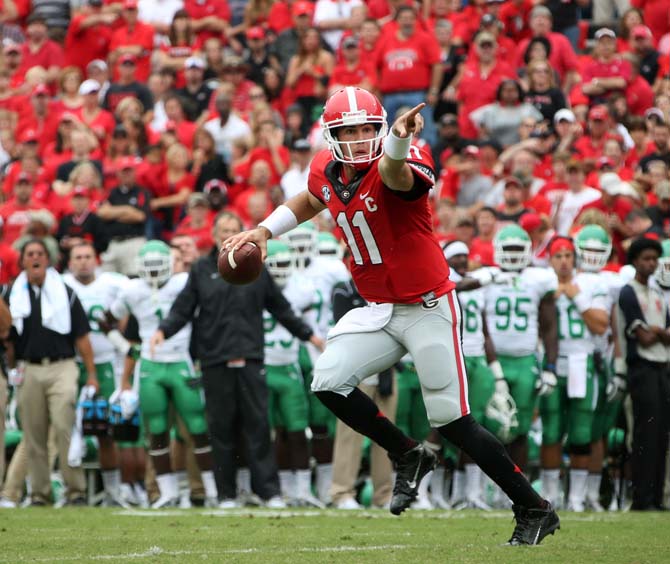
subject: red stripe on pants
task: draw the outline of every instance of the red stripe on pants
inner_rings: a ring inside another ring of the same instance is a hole
[[[454,291],[449,291],[447,295],[448,302],[452,318],[452,332],[456,361],[459,386],[461,413],[462,417],[469,413],[467,399],[465,395],[465,384],[464,382],[465,376],[461,349],[460,338],[457,325],[457,316],[454,301]]]

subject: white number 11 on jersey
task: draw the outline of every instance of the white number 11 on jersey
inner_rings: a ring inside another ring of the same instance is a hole
[[[361,253],[356,242],[352,227],[356,227],[360,232],[372,264],[381,264],[382,260],[380,252],[374,237],[362,211],[358,210],[354,214],[350,225],[345,213],[341,211],[337,217],[337,224],[344,231],[348,244],[353,256],[355,264],[362,265],[364,261]]]

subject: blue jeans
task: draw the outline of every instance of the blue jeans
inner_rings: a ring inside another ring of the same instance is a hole
[[[383,105],[387,112],[387,118],[390,126],[395,122],[397,110],[404,106],[408,106],[412,108],[421,103],[426,101],[426,91],[422,90],[410,91],[387,94],[383,96]],[[424,119],[424,128],[420,135],[421,138],[426,140],[429,144],[434,145],[437,140],[437,128],[432,116],[433,112],[433,107],[426,106],[420,113]]]

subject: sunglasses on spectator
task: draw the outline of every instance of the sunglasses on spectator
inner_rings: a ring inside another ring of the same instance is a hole
[[[251,99],[261,99],[265,98],[265,94],[261,92],[262,93],[258,93],[250,94],[249,97]]]
[[[495,47],[493,46],[495,45],[491,42],[483,42],[479,44],[480,48],[487,49]]]
[[[548,68],[536,68],[538,69],[534,69],[533,73],[540,73],[547,74],[550,72]]]

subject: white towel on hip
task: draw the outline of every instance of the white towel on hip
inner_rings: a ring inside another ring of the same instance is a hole
[[[48,268],[45,280],[41,288],[40,299],[42,324],[46,328],[67,336],[71,331],[71,317],[70,300],[67,293],[67,289],[59,273],[53,268]],[[12,322],[20,336],[23,332],[24,320],[30,316],[31,312],[29,289],[29,282],[26,274],[23,270],[17,278],[10,293],[10,310],[12,317]]]

